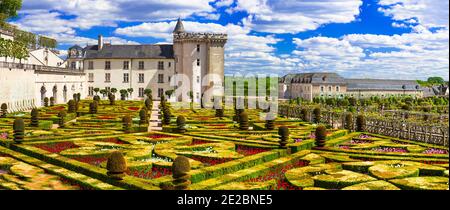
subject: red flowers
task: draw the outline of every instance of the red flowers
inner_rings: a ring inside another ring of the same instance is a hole
[[[128,169],[127,174],[133,176],[140,178],[149,179],[153,179],[158,178],[164,176],[171,175],[172,173],[171,169],[166,168],[152,167],[149,171],[149,169],[138,170],[132,169],[134,170],[129,170]]]
[[[122,141],[117,138],[109,138],[107,139],[103,139],[102,141],[111,143],[120,144],[127,144],[126,142]]]
[[[200,145],[202,144],[213,143],[213,142],[206,141],[197,139],[193,139],[191,144],[187,145],[189,146]]]
[[[128,107],[128,109],[132,111],[137,111],[141,109],[138,107]]]
[[[153,139],[168,138],[177,138],[179,137],[169,135],[161,134],[154,134],[146,137]]]
[[[108,157],[92,157],[86,156],[88,157],[76,157],[72,158],[72,159],[82,162],[97,166],[100,166],[103,162],[107,161]]]
[[[237,152],[246,156],[248,156],[257,154],[268,151],[271,149],[261,148],[251,147],[239,145],[237,145],[236,148],[236,152]]]
[[[52,143],[33,145],[36,147],[47,151],[51,153],[59,153],[67,149],[76,148],[80,147],[76,145],[72,142],[59,142],[57,143]]]

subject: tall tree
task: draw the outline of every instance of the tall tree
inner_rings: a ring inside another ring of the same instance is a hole
[[[21,9],[22,5],[22,0],[1,0],[0,3],[0,23],[4,22],[6,19],[17,16],[17,11]]]

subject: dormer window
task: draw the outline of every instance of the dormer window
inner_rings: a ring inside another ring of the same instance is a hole
[[[321,80],[326,81],[326,78],[328,77],[325,76],[321,78],[323,79]]]

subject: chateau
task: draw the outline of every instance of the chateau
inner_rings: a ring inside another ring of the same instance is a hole
[[[423,88],[414,80],[395,80],[373,79],[346,79],[335,73],[301,73],[297,74],[289,74],[279,79],[279,98],[289,99],[302,98],[311,101],[316,97],[342,97],[346,96],[358,98],[362,98],[374,96],[385,97],[393,95],[409,95],[415,97],[423,97]]]
[[[194,102],[199,103],[204,94],[223,95],[224,67],[224,48],[227,41],[227,34],[205,33],[191,33],[186,31],[181,20],[179,19],[173,32],[174,44],[134,45],[117,45],[104,43],[103,37],[98,35],[98,45],[89,45],[84,48],[76,45],[69,48],[67,60],[60,59],[54,51],[47,49],[32,50],[28,58],[20,61],[12,58],[0,58],[0,103],[6,103],[11,111],[19,111],[42,106],[44,98],[53,97],[56,103],[65,103],[72,98],[73,93],[80,93],[82,98],[88,98],[95,95],[94,88],[109,90],[113,88],[120,90],[134,89],[127,98],[139,100],[144,99],[144,89],[151,89],[153,98],[158,99],[169,91],[177,89],[171,96],[170,101],[191,101],[188,93],[192,91]],[[2,31],[2,39],[13,39],[13,35]]]

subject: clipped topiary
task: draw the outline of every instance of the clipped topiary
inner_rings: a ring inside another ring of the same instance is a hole
[[[31,112],[31,121],[30,125],[33,127],[38,127],[39,125],[39,110],[37,108],[33,108]]]
[[[235,109],[235,115],[233,117],[233,121],[240,122],[240,114],[245,111],[242,109]]]
[[[1,117],[6,117],[8,107],[6,103],[2,103],[0,108],[2,113],[1,112]]]
[[[315,107],[313,111],[314,117],[314,122],[316,123],[320,123],[321,117],[321,111],[320,107],[316,107],[316,109]]]
[[[177,122],[177,131],[180,133],[184,133],[186,132],[185,123],[185,117],[183,116],[178,116],[177,119],[176,124]]]
[[[44,99],[44,106],[47,107],[49,106],[49,99],[50,98],[46,97]]]
[[[275,117],[272,113],[268,112],[270,113],[267,113],[265,123],[265,128],[268,130],[273,130],[275,127],[274,123],[275,119]]]
[[[97,101],[93,101],[95,102],[91,102],[89,105],[89,113],[92,114],[96,114],[98,110],[97,111],[98,105]]]
[[[190,178],[191,176],[189,175],[190,167],[189,159],[183,156],[178,156],[174,161],[172,165],[172,173],[174,189],[177,190],[186,190],[188,189],[190,184],[191,184]]]
[[[323,147],[325,146],[325,142],[327,134],[326,135],[327,130],[325,126],[324,125],[320,125],[316,128],[315,132],[315,136],[316,146],[319,147]]]
[[[246,112],[242,112],[239,117],[240,120],[239,125],[240,130],[248,130],[249,128],[248,114]]]
[[[361,115],[361,114],[357,116],[356,121],[356,131],[359,132],[363,132],[365,129],[366,124],[364,115]]]
[[[75,113],[76,111],[76,102],[73,100],[69,100],[68,105],[68,113]]]
[[[110,93],[108,95],[108,100],[109,98],[110,105],[115,105],[115,95]]]
[[[278,134],[280,139],[279,143],[280,145],[278,146],[282,149],[287,149],[287,146],[286,146],[289,139],[290,132],[289,131],[288,127],[284,126],[280,126],[282,127],[279,127]]]
[[[149,110],[151,110],[152,109],[153,103],[151,99],[150,98],[146,98],[148,99],[145,99],[144,104],[145,102],[145,107]]]
[[[64,111],[60,111],[58,114],[58,119],[59,117],[58,124],[60,128],[64,128],[65,126],[65,122],[66,112]]]
[[[146,108],[142,108],[139,113],[139,117],[140,117],[139,123],[140,125],[144,125],[148,124],[148,116],[147,112],[148,112]]]
[[[55,102],[55,98],[54,97],[50,97],[50,106],[54,106]]]
[[[302,121],[303,121],[307,122],[308,120],[308,110],[306,108],[302,108],[301,111],[301,117]]]
[[[131,132],[132,120],[131,116],[127,115],[122,118],[123,130],[125,133],[129,133]]]
[[[165,125],[169,125],[171,120],[171,113],[170,108],[168,104],[165,104],[163,108],[163,124]]]
[[[16,143],[20,143],[23,142],[24,138],[24,134],[25,130],[24,120],[21,118],[17,118],[14,120],[13,127],[14,135],[14,140]]]
[[[93,99],[94,101],[99,102],[100,100],[100,96],[96,95],[93,97]]]
[[[351,131],[352,129],[353,131],[353,114],[351,112],[347,112],[349,113],[346,113],[345,118],[345,124],[344,128]]]
[[[122,180],[125,175],[125,173],[127,169],[127,164],[126,160],[123,155],[120,151],[115,151],[111,153],[111,154],[108,158],[106,167],[107,169],[107,175],[112,178],[118,180]]]

